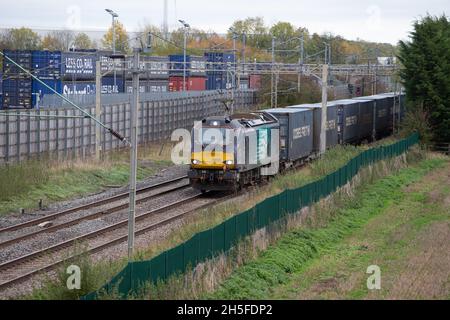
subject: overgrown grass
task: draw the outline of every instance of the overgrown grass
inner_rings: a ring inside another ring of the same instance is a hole
[[[278,176],[267,185],[257,188],[253,191],[243,196],[239,200],[225,203],[206,209],[202,210],[184,221],[183,226],[172,232],[162,240],[154,241],[150,247],[138,250],[135,254],[134,260],[147,260],[166,250],[186,241],[197,233],[215,226],[221,223],[236,214],[242,212],[268,197],[279,193],[288,188],[296,188],[318,179],[342,166],[353,157],[371,146],[338,146],[330,150],[320,159],[313,162],[300,170],[288,173]],[[126,259],[119,259],[119,260],[99,263],[93,266],[90,272],[98,275],[95,279],[95,283],[99,283],[104,284],[112,278],[120,267],[126,266]],[[65,282],[61,283],[62,279],[57,279],[52,282],[45,283],[44,288],[37,291],[53,291],[49,287],[56,286],[65,286]],[[88,287],[95,287],[95,284]],[[162,296],[166,297],[165,292]]]
[[[49,178],[48,167],[36,161],[25,163],[18,165],[8,165],[0,168],[0,201],[6,201],[18,194],[27,193],[36,186],[44,184],[48,182]]]
[[[81,244],[77,244],[69,255],[78,256],[74,259],[68,260],[55,271],[55,277],[47,276],[42,280],[42,286],[38,289],[34,289],[31,293],[21,297],[21,299],[32,300],[78,300],[83,296],[101,287],[104,283],[104,279],[110,276],[111,272],[118,273],[123,266],[125,260],[103,260],[98,263],[93,263],[92,259],[86,253],[86,246]],[[69,265],[79,266],[81,273],[80,290],[67,289],[67,280],[69,276],[67,272]]]
[[[59,161],[52,160],[30,161],[0,167],[0,215],[15,212],[22,208],[31,210],[36,208],[40,199],[47,205],[58,201],[69,200],[77,197],[99,192],[108,188],[124,186],[129,182],[129,167],[128,152],[124,151],[110,152],[103,161],[98,162],[92,159]],[[160,154],[160,146],[148,146],[140,149],[137,175],[140,180],[152,175],[163,167],[170,166],[170,146]]]
[[[249,263],[235,271],[220,287],[216,292],[206,297],[216,299],[266,299],[274,287],[288,282],[291,274],[300,272],[314,258],[330,250],[345,237],[368,222],[371,218],[382,212],[390,204],[402,196],[401,187],[417,181],[430,171],[443,165],[446,161],[442,159],[428,159],[416,166],[403,169],[397,174],[383,178],[372,185],[366,185],[357,189],[355,196],[347,200],[327,226],[315,228],[300,228],[289,233],[282,237],[277,243],[261,254],[257,260]]]

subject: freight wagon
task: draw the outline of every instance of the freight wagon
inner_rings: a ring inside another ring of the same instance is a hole
[[[377,139],[387,135],[392,131],[393,117],[393,110],[395,99],[393,95],[372,95],[374,96],[362,97],[354,98],[354,100],[361,101],[365,101],[369,100],[373,111],[373,116],[375,120],[373,123],[373,137]]]
[[[322,108],[322,104],[318,103],[316,104],[307,104],[291,106],[289,108],[309,109],[313,111],[313,152],[317,154],[320,150],[320,136],[321,130]],[[327,107],[327,113],[326,136],[326,148],[331,148],[338,144],[338,137],[337,114],[337,106],[330,104]]]
[[[302,108],[278,108],[276,109],[267,109],[262,111],[273,115],[278,121],[280,126],[280,130],[279,134],[280,138],[280,143],[279,147],[280,155],[280,159],[285,167],[293,166],[307,159],[312,154],[313,148],[313,110]]]

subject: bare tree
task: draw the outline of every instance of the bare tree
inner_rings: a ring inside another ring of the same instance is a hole
[[[42,41],[42,45],[45,49],[52,50],[56,50],[65,51],[69,49],[73,43],[75,37],[73,32],[68,30],[62,30],[60,31],[53,31],[48,34],[44,37]]]

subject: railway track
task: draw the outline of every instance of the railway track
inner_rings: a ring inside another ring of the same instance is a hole
[[[77,243],[89,241],[92,242],[85,252],[93,254],[126,241],[128,220],[123,220],[114,224],[51,246],[5,262],[0,265],[0,291],[13,285],[24,281],[37,274],[55,269],[66,261],[76,258],[76,255],[64,256],[68,249],[73,247]],[[182,218],[196,211],[212,205],[230,198],[230,196],[226,196],[219,198],[205,198],[202,194],[197,194],[144,213],[136,217],[136,237],[163,226],[169,223]],[[165,217],[157,221],[147,221],[159,214],[168,212],[174,209],[180,211],[171,216]],[[192,206],[196,201],[199,205]]]
[[[51,214],[45,216],[21,223],[13,225],[0,229],[0,235],[29,227],[36,226],[43,222],[52,221],[81,211],[90,209],[126,199],[127,199],[129,195],[128,191],[120,194],[110,197],[86,204]],[[187,176],[180,177],[169,180],[149,186],[136,190],[136,194],[138,195],[166,186],[185,180],[187,181]],[[186,187],[188,184],[186,182]],[[0,247],[2,246],[0,243]]]
[[[80,223],[87,220],[92,220],[109,215],[127,208],[129,203],[121,201],[129,194],[120,194],[120,195],[101,200],[97,202],[85,205],[72,209],[67,210],[44,217],[36,219],[0,230],[0,234],[36,226],[40,223],[49,221],[53,221],[78,211],[82,211],[114,202],[122,202],[105,209],[100,209],[88,214],[44,228],[11,238],[0,242],[0,249],[37,236],[41,234],[54,232]],[[189,183],[179,183],[187,178],[183,177],[149,187],[143,188],[138,191],[139,194],[144,194],[144,196],[140,197],[136,200],[136,204],[144,203],[152,199],[155,199],[176,191],[189,188]],[[158,189],[172,185],[174,183],[174,187],[155,193],[154,192],[148,195],[145,195],[146,192],[154,191]]]

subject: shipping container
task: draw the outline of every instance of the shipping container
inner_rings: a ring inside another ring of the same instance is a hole
[[[140,85],[139,83],[141,93],[158,92],[168,92],[169,81],[167,80],[140,80]],[[126,84],[125,92],[128,93],[132,93],[132,81],[127,79]]]
[[[374,113],[373,100],[367,99],[359,99],[360,106],[359,127],[360,136],[359,137],[360,140],[364,140],[366,139],[371,140],[376,137],[373,136],[374,132]]]
[[[3,104],[4,108],[32,108],[32,83],[31,79],[15,78],[12,76],[3,79]]]
[[[359,102],[354,100],[338,100],[336,101],[332,101],[328,103],[328,107],[333,106],[337,106],[337,116],[338,134],[338,138],[339,144],[348,144],[353,143],[358,141],[360,136],[359,131],[360,115],[360,111]]]
[[[232,87],[232,78],[228,73],[228,76],[226,72],[208,72],[207,78],[207,82],[206,86],[207,90],[218,90],[231,89]]]
[[[95,82],[89,81],[91,82],[83,82],[79,81],[75,82],[69,81],[64,81],[66,82],[62,82],[62,94],[67,95],[86,95],[95,94],[95,86],[96,88]]]
[[[204,55],[206,59],[207,63],[207,68],[208,72],[213,72],[223,70],[227,70],[232,69],[235,65],[236,61],[236,57],[233,53],[213,52],[206,52]]]
[[[169,66],[170,62],[168,57],[150,56],[141,57],[140,64],[140,70],[145,72],[140,74],[140,79],[145,80],[165,80],[169,78]],[[132,74],[131,70],[133,67],[133,56],[126,57],[126,68],[127,66],[126,76],[127,80],[132,80]]]
[[[169,90],[169,81],[167,80],[148,80],[147,84],[148,92],[168,92]]]
[[[383,95],[375,95],[371,96],[354,98],[355,101],[365,100],[371,100],[374,112],[374,127],[376,138],[384,137],[392,128],[393,116],[393,112],[394,96],[390,97]]]
[[[132,93],[133,91],[133,82],[130,80],[126,80],[125,85],[125,93]],[[139,92],[142,93],[148,92],[146,84],[147,80],[140,80],[139,83]]]
[[[114,78],[113,76],[109,76],[107,77],[102,77],[102,94],[123,93],[124,93],[125,87],[125,82],[123,77],[118,77]]]
[[[278,119],[280,126],[280,159],[284,161],[292,163],[292,162],[306,158],[311,155],[313,148],[313,111],[309,109],[283,108],[279,108],[275,109],[261,110],[272,115]]]
[[[83,82],[79,81],[74,82],[72,81],[63,81],[61,87],[62,91],[61,93],[66,95],[70,95],[74,94],[79,95],[87,95],[96,93],[96,83],[93,81],[87,81]],[[104,94],[120,93],[124,93],[125,84],[123,78],[116,78],[116,85],[114,85],[114,78],[110,77],[102,77],[102,84],[101,93]]]
[[[98,57],[96,53],[63,52],[62,57],[61,76],[62,80],[94,80],[95,76],[96,62]]]
[[[8,57],[28,71],[31,71],[32,67],[32,52],[28,50],[24,51],[4,50],[3,53]],[[18,78],[31,79],[31,77],[25,73],[11,62],[7,59],[3,58],[3,74],[5,78],[12,76]]]
[[[306,104],[291,106],[287,108],[297,108],[309,109],[313,110],[313,151],[317,153],[320,151],[320,139],[322,119],[322,104],[319,103],[315,104]],[[327,113],[326,136],[326,147],[329,148],[336,146],[338,143],[337,111],[336,105],[327,106]]]
[[[262,85],[261,75],[250,75],[249,78],[249,88],[252,89],[257,90],[261,89]]]
[[[206,76],[206,58],[199,56],[194,56],[186,55],[186,76],[189,77],[191,76],[196,77],[202,77]],[[169,76],[184,76],[184,55],[169,55],[170,65],[170,69]]]
[[[54,94],[54,92],[39,82],[34,80],[32,82],[32,103],[33,107],[35,107],[37,102],[37,97],[39,94],[39,99],[41,99],[47,94]],[[42,80],[45,84],[49,86],[57,92],[62,94],[62,85],[61,80],[43,79]]]
[[[378,95],[382,97],[383,97],[387,100],[387,104],[389,108],[391,118],[393,118],[394,111],[394,107],[396,104],[397,103],[398,105],[398,99],[399,95],[395,93],[391,92],[387,93],[383,93]]]
[[[61,75],[61,69],[62,55],[60,51],[36,51],[38,50],[32,52],[32,71],[34,75],[40,79],[52,79],[56,80],[60,79]]]
[[[206,58],[202,56],[191,56],[190,61],[190,71],[189,75],[192,77],[205,77],[206,75]]]
[[[248,75],[246,76],[240,76],[238,80],[239,85],[238,89],[242,90],[246,90],[249,89],[249,77]]]
[[[204,77],[187,77],[186,80],[186,91],[202,91],[206,90],[206,78]],[[169,77],[169,91],[173,92],[174,91],[183,91],[183,77],[177,76],[173,76]]]

